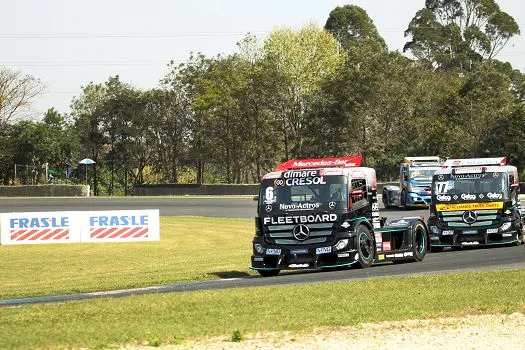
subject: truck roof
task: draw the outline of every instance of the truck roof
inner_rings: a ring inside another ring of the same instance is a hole
[[[360,167],[362,160],[362,154],[341,157],[321,158],[293,159],[283,163],[279,164],[275,169],[275,171],[296,170],[304,169],[323,168],[341,168]]]
[[[480,166],[502,166],[507,165],[507,157],[493,157],[491,158],[480,158],[458,159],[448,159],[441,165],[444,167],[457,167]]]
[[[403,163],[408,164],[411,166],[417,167],[418,166],[423,167],[440,166],[442,163],[441,158],[437,156],[420,156],[416,157],[404,157]]]

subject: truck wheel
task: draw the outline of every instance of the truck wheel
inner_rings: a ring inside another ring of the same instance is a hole
[[[428,241],[427,231],[425,226],[421,221],[417,221],[413,227],[411,231],[412,241],[412,250],[414,258],[412,261],[422,261],[427,253]]]
[[[384,208],[390,208],[390,205],[388,203],[388,193],[386,189],[383,190],[382,200]]]
[[[280,270],[278,269],[272,269],[270,270],[258,270],[258,273],[263,277],[268,277],[277,276],[279,274]]]
[[[402,209],[407,209],[406,204],[406,191],[404,190],[403,189],[400,195],[400,205]]]
[[[369,228],[363,225],[359,225],[356,230],[357,234],[356,237],[356,243],[358,258],[358,263],[361,268],[366,268],[371,266],[374,260],[374,251],[375,249],[374,238],[369,229]]]

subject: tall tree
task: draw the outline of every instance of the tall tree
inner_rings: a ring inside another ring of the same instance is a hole
[[[332,35],[322,29],[310,24],[297,31],[285,28],[276,30],[270,34],[263,47],[268,69],[272,69],[272,75],[275,79],[272,83],[277,87],[277,94],[274,99],[274,112],[281,127],[282,140],[284,147],[284,157],[287,159],[302,152],[304,120],[310,106],[310,100],[316,91],[318,91],[323,81],[332,76],[344,62],[346,55],[340,51],[338,43]]]
[[[374,51],[387,51],[388,49],[384,40],[380,35],[372,20],[368,15],[365,10],[358,6],[354,5],[345,5],[341,7],[337,7],[331,11],[324,28],[332,34],[346,51],[363,46],[365,46]]]
[[[4,127],[9,122],[18,114],[19,114],[26,110],[29,106],[32,99],[41,94],[44,90],[43,84],[37,79],[33,77],[17,71],[13,71],[5,68],[0,68],[0,127]]]
[[[513,17],[500,9],[495,0],[426,0],[424,8],[418,11],[405,32],[405,36],[412,37],[404,46],[404,51],[409,51],[421,62],[428,67],[440,69],[458,69],[470,71],[482,61],[494,58],[507,43],[510,38],[520,33],[519,27]]]

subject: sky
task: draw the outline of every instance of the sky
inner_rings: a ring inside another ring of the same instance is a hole
[[[167,64],[171,61],[186,62],[191,52],[201,52],[209,57],[236,52],[237,42],[250,32],[263,40],[272,30],[283,27],[300,28],[312,22],[322,27],[335,7],[349,4],[359,6],[365,10],[392,51],[401,51],[405,42],[404,32],[417,11],[424,7],[425,0],[186,0],[92,0],[86,1],[64,0],[0,0],[0,66],[31,75],[41,80],[46,88],[45,93],[33,100],[30,112],[33,117],[39,117],[49,108],[53,107],[62,113],[69,113],[72,98],[80,95],[82,87],[92,82],[103,83],[110,77],[118,74],[123,82],[130,83],[140,89],[153,89],[168,71]],[[514,17],[523,34],[512,39],[497,58],[511,63],[515,69],[525,72],[525,14],[521,0],[496,0],[501,9]]]

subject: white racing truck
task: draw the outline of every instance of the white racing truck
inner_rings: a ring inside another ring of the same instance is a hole
[[[428,156],[424,157],[405,157],[400,166],[400,179],[399,186],[391,185],[387,185],[383,187],[382,196],[382,201],[385,208],[398,207],[406,208],[419,206],[426,207],[430,204],[431,198],[431,187],[432,177],[435,171],[438,170],[442,163],[441,159],[436,156]]]
[[[255,221],[255,235],[253,239],[253,254],[251,258],[251,269],[258,271],[263,276],[275,276],[283,269],[328,268],[356,265],[366,268],[376,262],[395,261],[422,261],[429,247],[429,234],[424,220],[419,217],[414,217],[392,220],[385,226],[385,219],[380,218],[376,193],[376,178],[374,169],[360,166],[361,155],[347,157],[292,160],[277,166],[275,170],[265,175],[260,185],[257,214]]]

